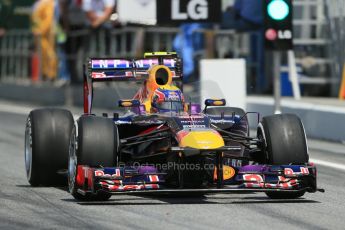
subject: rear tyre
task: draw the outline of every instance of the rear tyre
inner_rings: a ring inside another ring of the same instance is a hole
[[[258,128],[258,137],[263,140],[264,143],[262,147],[265,161],[268,164],[277,165],[300,164],[308,163],[309,158],[306,137],[303,125],[299,117],[293,114],[282,114],[278,115],[275,115],[264,117]],[[294,199],[303,196],[305,192],[266,192],[267,196],[273,199]]]
[[[83,195],[77,192],[79,186],[76,184],[77,170],[78,165],[86,165],[92,167],[115,167],[117,161],[118,143],[119,143],[118,136],[118,131],[116,126],[113,121],[107,118],[90,116],[83,116],[78,121],[78,134],[75,127],[74,130],[73,128],[70,146],[69,169],[69,190],[76,200],[91,201],[103,201],[108,200],[111,196],[110,194],[101,192],[97,194],[92,194]]]
[[[31,111],[27,119],[25,134],[25,159],[26,173],[28,181],[32,186],[37,186],[41,185],[46,186],[59,186],[66,185],[67,181],[63,176],[58,174],[57,171],[63,169],[67,169],[68,165],[69,147],[69,141],[74,122],[72,114],[69,111],[61,109],[39,109]]]

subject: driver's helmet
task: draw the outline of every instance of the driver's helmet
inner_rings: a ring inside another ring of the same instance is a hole
[[[184,98],[182,93],[181,90],[176,87],[175,87],[168,89],[165,87],[160,87],[155,90],[152,97],[152,103],[151,101],[152,107],[151,106],[152,112],[179,112],[184,111]]]

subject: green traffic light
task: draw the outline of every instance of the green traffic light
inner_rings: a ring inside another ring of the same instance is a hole
[[[270,2],[267,8],[268,15],[273,19],[276,20],[281,20],[285,19],[288,15],[290,10],[288,5],[285,1],[281,0],[274,0]]]

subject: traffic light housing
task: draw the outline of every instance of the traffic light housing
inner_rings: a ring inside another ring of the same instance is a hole
[[[293,40],[292,9],[292,0],[264,0],[263,2],[264,28],[264,32],[265,48],[269,50],[289,50],[293,49]]]

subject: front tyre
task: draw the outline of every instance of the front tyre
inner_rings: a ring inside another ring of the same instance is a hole
[[[258,128],[258,138],[263,140],[262,148],[264,163],[275,165],[304,164],[308,163],[309,158],[305,131],[302,123],[299,117],[293,114],[282,114],[278,115],[275,115],[264,117]],[[266,192],[267,196],[273,199],[294,199],[303,196],[305,192],[301,191],[302,192]]]
[[[300,119],[296,115],[292,114],[278,114],[280,115],[275,115],[263,117],[262,121],[259,125],[258,130],[258,136],[260,136],[264,142],[263,151],[266,156],[266,163],[271,164],[281,165],[294,164],[303,164],[308,163],[309,158],[306,137],[303,125]]]
[[[114,167],[116,164],[119,139],[118,141],[118,131],[116,126],[112,120],[106,118],[90,116],[83,116],[78,121],[78,127],[73,128],[70,144],[70,148],[68,173],[69,191],[75,199],[85,201],[104,201],[109,199],[111,195],[107,193],[88,194],[84,195],[78,193],[78,188],[83,185],[78,184],[77,177],[78,179],[78,165],[84,165],[92,167]]]

